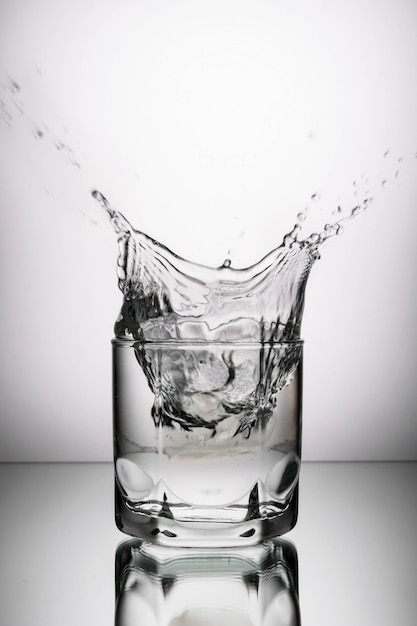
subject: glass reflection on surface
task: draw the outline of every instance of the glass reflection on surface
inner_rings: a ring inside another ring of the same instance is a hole
[[[116,599],[115,626],[192,626],[301,626],[298,598],[298,573],[297,554],[294,545],[286,540],[269,540],[259,545],[246,548],[184,548],[172,549],[132,539],[120,544],[116,552]]]

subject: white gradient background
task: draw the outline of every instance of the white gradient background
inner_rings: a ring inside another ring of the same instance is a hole
[[[98,187],[133,224],[188,258],[214,265],[221,264],[231,246],[235,265],[253,262],[277,245],[313,192],[331,207],[351,196],[353,180],[368,175],[374,202],[371,209],[348,225],[343,236],[326,247],[309,280],[304,318],[305,362],[303,451],[305,460],[404,460],[417,458],[416,312],[417,136],[417,3],[412,0],[184,1],[105,0],[0,0],[0,82],[3,119],[11,124],[0,123],[1,273],[1,418],[0,461],[108,461],[112,459],[110,338],[121,301],[116,279],[117,244],[107,219],[89,193]],[[11,80],[19,84],[19,94],[12,94]],[[72,150],[56,148],[60,141]]]

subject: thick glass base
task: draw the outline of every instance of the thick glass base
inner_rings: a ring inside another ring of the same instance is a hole
[[[219,508],[210,511],[210,507],[189,507],[193,510],[186,511],[187,507],[181,506],[177,509],[168,502],[152,502],[153,512],[149,504],[144,507],[130,505],[122,496],[116,486],[115,499],[116,525],[123,532],[146,541],[151,541],[160,545],[190,547],[207,546],[226,547],[251,545],[259,543],[267,539],[285,534],[296,525],[298,510],[298,486],[294,491],[284,510],[280,511],[270,503],[260,503],[253,500],[248,507],[224,507],[221,511],[223,521],[219,521]]]

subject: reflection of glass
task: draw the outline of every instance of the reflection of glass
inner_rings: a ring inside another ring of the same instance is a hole
[[[270,540],[253,547],[223,549],[201,548],[172,549],[134,539],[121,544],[116,551],[116,609],[115,626],[135,626],[142,624],[149,626],[251,626],[300,626],[300,617],[298,601],[298,578],[296,549],[289,541]]]

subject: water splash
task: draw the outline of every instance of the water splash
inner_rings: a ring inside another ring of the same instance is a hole
[[[119,252],[117,268],[120,289],[124,297],[121,311],[115,325],[116,338],[143,341],[246,341],[278,342],[299,340],[306,283],[310,272],[324,244],[343,232],[343,223],[355,217],[366,208],[371,199],[367,196],[345,214],[339,206],[336,221],[326,223],[321,230],[302,237],[302,225],[305,221],[308,208],[299,214],[292,230],[284,236],[282,243],[252,266],[239,269],[232,267],[228,257],[217,269],[188,261],[145,234],[135,229],[119,211],[115,210],[100,191],[96,190],[91,194],[107,212],[118,238]],[[320,200],[316,192],[310,198],[315,204]]]

